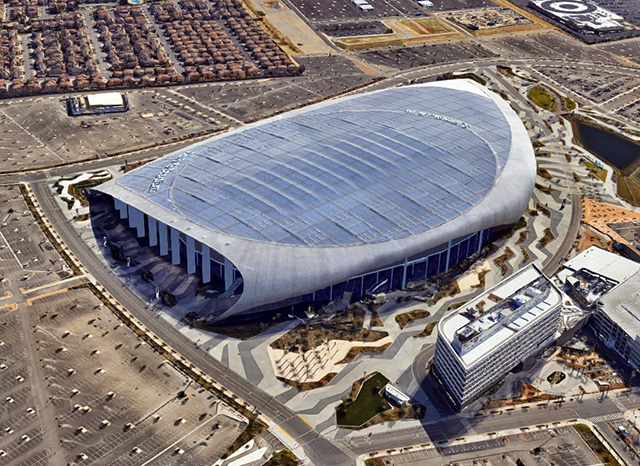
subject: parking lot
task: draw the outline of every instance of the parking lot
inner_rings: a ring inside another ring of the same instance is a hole
[[[141,464],[148,460],[153,464],[200,464],[218,459],[245,426],[227,414],[226,408],[214,396],[186,378],[125,326],[86,287],[39,299],[29,309],[30,320],[34,326],[38,350],[65,457],[71,460],[103,464]]]
[[[287,78],[219,84],[212,84],[180,88],[178,93],[218,109],[223,112],[240,120],[246,122],[328,97],[371,81],[373,77],[366,74],[351,61],[345,58],[336,56],[318,56],[299,60],[308,69],[303,76]]]
[[[599,46],[600,49],[628,58],[628,59],[640,64],[640,39],[630,39],[632,40],[621,41],[604,44]]]
[[[473,42],[459,42],[457,43],[425,44],[425,45],[413,47],[396,47],[364,52],[360,54],[360,57],[377,65],[382,65],[397,69],[404,69],[429,65],[433,65],[495,57],[498,56],[481,45]]]
[[[290,0],[309,22],[323,22],[344,20],[367,19],[373,19],[389,17],[406,16],[413,16],[417,11],[425,12],[414,0],[369,0],[367,1],[374,9],[367,11],[362,10],[350,0],[322,0],[318,1],[308,0]]]
[[[8,186],[0,189],[0,202],[4,204],[0,229],[0,258],[2,277],[0,284],[0,465],[101,464],[199,464],[212,463],[223,454],[246,426],[245,420],[208,392],[182,374],[119,320],[84,283],[83,276],[71,278],[71,272],[35,221],[18,187]],[[270,452],[277,441],[264,434],[256,440]]]
[[[532,466],[542,464],[552,464],[568,466],[581,466],[600,463],[597,458],[572,427],[562,427],[552,430],[547,430],[513,435],[503,438],[463,444],[447,447],[407,453],[386,457],[387,464],[400,465],[440,466],[445,465],[472,466],[480,464],[489,464],[495,466],[512,466],[519,461],[526,466]]]
[[[33,370],[30,365],[28,345],[25,336],[25,324],[17,313],[13,311],[1,310],[0,316],[0,449],[4,454],[0,453],[0,464],[9,464],[15,461],[15,464],[47,465],[47,453],[42,443],[45,436],[45,429],[40,416],[42,405],[38,402]]]
[[[98,158],[155,144],[159,144],[217,130],[221,127],[215,114],[190,102],[181,102],[163,88],[157,92],[140,90],[127,92],[131,110],[125,113],[72,117],[67,116],[64,98],[60,96],[29,98],[19,101],[8,101],[0,103],[0,131],[5,135],[0,143],[2,164],[0,171],[6,172],[29,168],[43,167],[65,163]]]
[[[56,281],[70,276],[71,272],[44,234],[35,221],[18,187],[2,187],[0,191],[0,203],[2,207],[0,211],[0,260],[3,282],[0,286],[0,295],[8,289],[8,280],[13,280],[25,289]]]
[[[616,70],[608,70],[599,69],[595,66],[572,65],[558,66],[545,66],[537,67],[537,71],[559,84],[584,97],[595,102],[602,103],[620,95],[622,93],[629,91],[640,83],[635,72],[622,69]]]
[[[491,44],[504,50],[505,55],[515,58],[531,57],[532,58],[554,58],[575,61],[616,63],[613,57],[606,51],[598,48],[588,47],[575,40],[573,40],[565,35],[554,31],[546,32],[516,36],[518,35],[497,37],[491,40]]]

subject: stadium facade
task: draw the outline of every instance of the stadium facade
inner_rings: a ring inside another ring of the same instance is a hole
[[[306,300],[336,300],[348,291],[357,297],[376,287],[378,291],[405,287],[407,282],[443,273],[480,250],[494,228],[516,223],[531,197],[536,174],[535,157],[527,132],[519,118],[503,99],[471,80],[449,80],[390,89],[336,99],[273,117],[209,139],[156,160],[96,188],[98,192],[111,196],[121,218],[163,256],[169,255],[173,264],[184,264],[189,274],[200,274],[203,284],[217,279],[225,287],[213,306],[219,318],[277,308]]]

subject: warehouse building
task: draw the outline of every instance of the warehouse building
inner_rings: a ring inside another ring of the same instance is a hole
[[[103,92],[101,93],[91,94],[79,96],[70,96],[67,100],[68,115],[72,116],[113,113],[121,113],[129,110],[129,106],[128,99],[124,93],[114,92]]]
[[[451,80],[389,89],[331,100],[251,124],[184,149],[147,164],[96,188],[98,192],[111,197],[121,219],[162,256],[168,256],[173,264],[183,264],[189,274],[198,274],[206,285],[216,276],[225,284],[213,307],[218,318],[287,306],[297,302],[337,300],[347,291],[357,297],[374,288],[378,291],[401,288],[409,282],[440,274],[476,253],[488,239],[492,229],[509,226],[518,220],[530,199],[536,174],[534,154],[525,127],[505,100],[471,80]]]

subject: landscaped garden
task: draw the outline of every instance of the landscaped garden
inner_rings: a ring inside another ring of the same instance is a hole
[[[357,395],[354,401],[349,402],[350,396],[338,407],[336,412],[338,425],[356,427],[361,425],[368,421],[376,415],[390,408],[389,404],[386,400],[380,393],[383,387],[387,384],[388,380],[384,375],[377,373],[364,381],[361,386],[354,384],[351,395]]]

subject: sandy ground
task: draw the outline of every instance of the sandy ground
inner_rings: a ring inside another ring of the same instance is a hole
[[[377,347],[382,346],[393,341],[392,337],[388,336],[377,341],[365,344],[356,341],[332,340],[302,354],[275,349],[269,346],[267,347],[272,365],[276,376],[299,382],[307,382],[320,380],[329,373],[340,371],[346,364],[337,364],[344,359],[352,347]]]
[[[294,12],[281,2],[273,2],[257,0],[248,0],[248,2],[254,10],[264,12],[268,22],[284,36],[290,39],[293,44],[299,49],[299,52],[293,51],[290,53],[303,55],[328,54],[334,51]],[[272,7],[279,4],[278,8]]]
[[[635,247],[608,226],[610,224],[627,222],[640,221],[640,214],[636,212],[620,207],[598,201],[588,198],[583,198],[583,222],[600,232],[610,237],[616,242],[626,244],[633,249]]]

